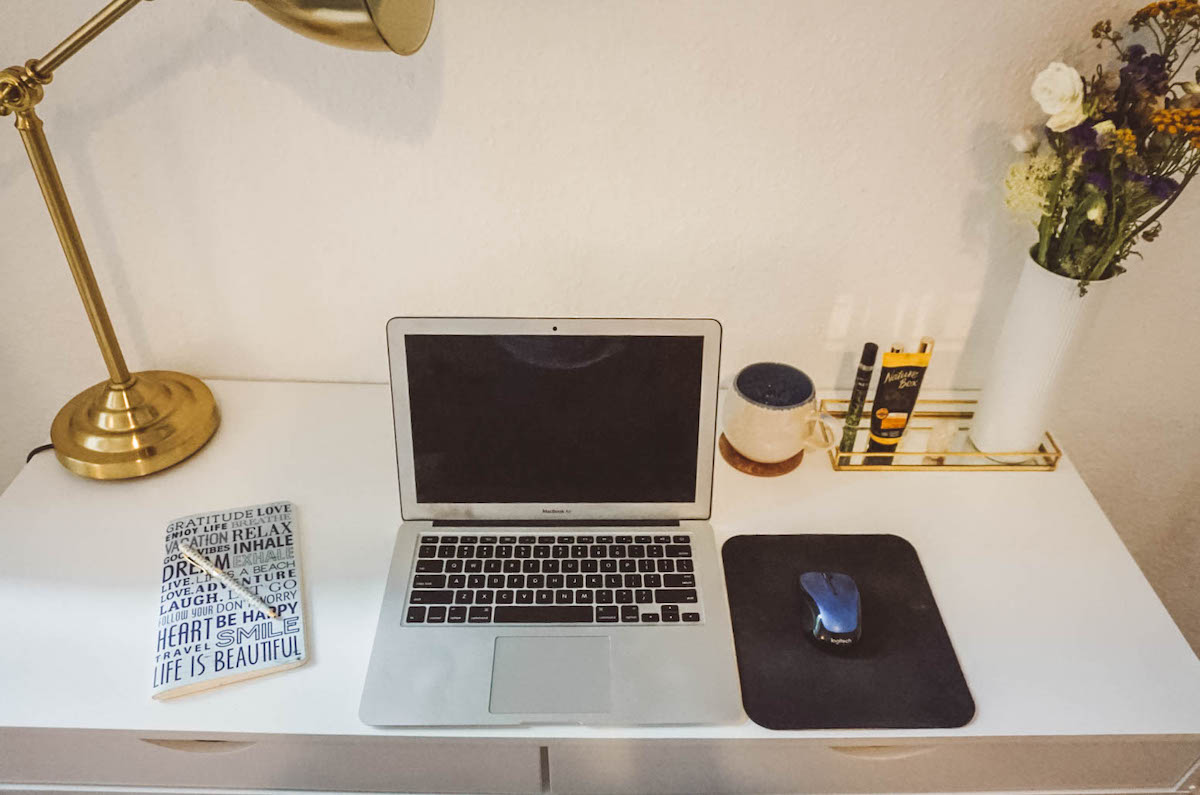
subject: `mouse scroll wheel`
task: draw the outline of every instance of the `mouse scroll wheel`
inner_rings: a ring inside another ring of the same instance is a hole
[[[836,594],[837,590],[832,577],[828,572],[823,573],[823,577],[831,591]]]

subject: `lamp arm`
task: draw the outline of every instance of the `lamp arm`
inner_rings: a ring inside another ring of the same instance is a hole
[[[66,61],[135,6],[143,0],[112,0],[111,2],[41,58],[27,61],[24,68],[14,67],[25,81],[43,85],[48,84],[52,79],[54,72]],[[0,84],[0,115],[7,115],[6,111],[13,112],[17,109],[11,106],[21,102],[21,86],[6,82]],[[39,91],[37,101],[41,99]]]
[[[13,67],[0,71],[0,116],[15,114],[17,128],[21,136],[108,370],[112,385],[125,386],[131,384],[132,380],[113,328],[51,151],[35,107],[44,97],[44,86],[50,82],[57,68],[142,0],[114,0],[42,58],[28,61],[24,67]]]
[[[58,67],[140,2],[142,0],[113,0],[73,33],[44,56],[30,64],[30,68],[37,74],[49,79]]]

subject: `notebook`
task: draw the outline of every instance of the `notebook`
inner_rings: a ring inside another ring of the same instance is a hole
[[[297,667],[307,660],[307,651],[301,575],[294,506],[289,502],[277,502],[187,516],[170,522],[165,532],[152,689],[153,699],[168,699]],[[183,559],[177,547],[181,540],[190,544],[217,567],[239,581],[279,614],[271,619],[258,607],[245,604],[232,590]]]

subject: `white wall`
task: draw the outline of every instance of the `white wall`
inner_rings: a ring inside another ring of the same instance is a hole
[[[873,3],[517,0],[440,3],[430,41],[415,58],[336,51],[296,37],[239,3],[160,1],[143,5],[60,70],[41,111],[127,356],[134,368],[169,367],[207,376],[386,381],[384,321],[402,314],[701,315],[724,321],[726,370],[767,357],[795,362],[824,384],[846,385],[861,342],[938,338],[929,386],[977,386],[1032,231],[1005,217],[1000,190],[1010,131],[1042,118],[1027,94],[1031,77],[1052,58],[1095,58],[1088,28],[1109,10],[1126,17],[1135,5],[1091,0]],[[1123,280],[1070,380],[1055,425],[1104,506],[1198,647],[1200,608],[1187,591],[1200,567],[1198,455],[1173,453],[1175,440],[1200,428],[1190,404],[1197,389],[1196,245],[1200,189],[1173,209],[1165,234]],[[67,397],[105,374],[17,136],[0,134],[0,398],[12,422],[0,429],[0,484],[7,483]],[[41,54],[99,6],[99,0],[6,0],[0,48],[14,64]]]

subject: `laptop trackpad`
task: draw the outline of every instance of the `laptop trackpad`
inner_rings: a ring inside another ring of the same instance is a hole
[[[489,712],[500,714],[523,713],[603,713],[611,711],[610,674],[610,644],[608,637],[496,637]]]

